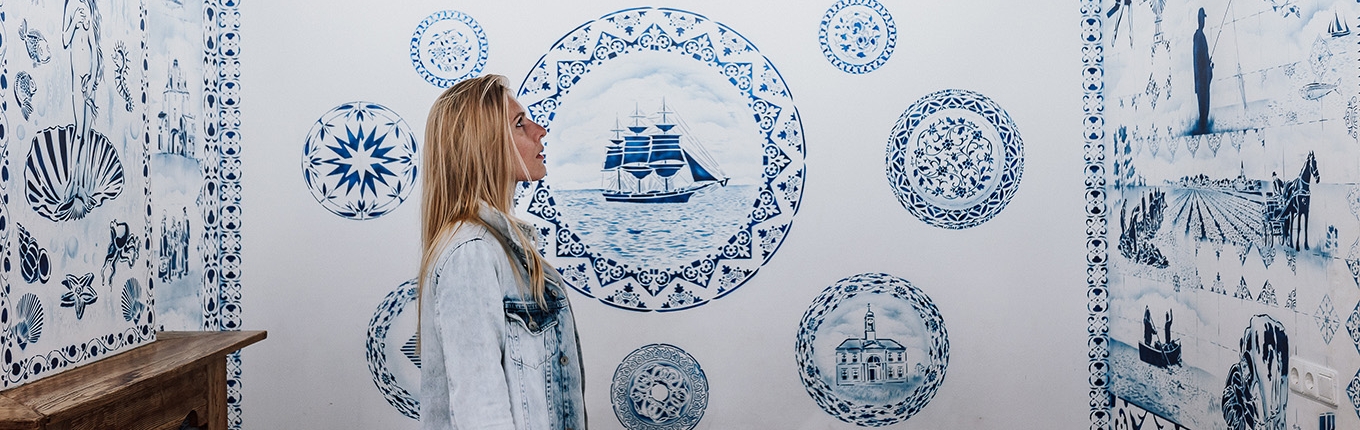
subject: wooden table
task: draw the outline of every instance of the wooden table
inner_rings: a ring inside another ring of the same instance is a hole
[[[227,426],[226,405],[226,355],[267,337],[266,331],[224,331],[220,332],[159,332],[155,341],[108,358],[5,391],[0,392],[0,430],[62,429],[175,430],[184,423],[213,430],[225,430]]]

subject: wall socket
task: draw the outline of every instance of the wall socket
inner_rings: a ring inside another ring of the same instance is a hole
[[[1336,371],[1314,363],[1291,356],[1288,378],[1290,390],[1301,395],[1333,408],[1338,406],[1338,395],[1339,390],[1337,382]]]

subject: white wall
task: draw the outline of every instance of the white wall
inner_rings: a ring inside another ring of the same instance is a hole
[[[865,75],[844,74],[823,58],[817,38],[818,22],[833,2],[680,1],[655,5],[701,13],[740,32],[779,68],[801,113],[807,146],[807,179],[801,208],[782,247],[746,286],[712,303],[676,313],[640,313],[616,309],[573,291],[587,374],[587,408],[594,428],[620,428],[607,395],[614,371],[625,355],[650,342],[677,345],[696,358],[707,374],[711,398],[699,428],[853,428],[822,411],[800,385],[793,347],[800,317],[818,294],[841,278],[864,272],[885,272],[908,280],[929,295],[944,317],[951,349],[946,378],[934,400],[920,413],[893,428],[1080,428],[1088,425],[1087,338],[1078,5],[1073,2],[885,1],[899,31],[896,50],[885,66]],[[417,428],[383,400],[367,370],[364,346],[367,323],[384,296],[415,274],[418,257],[418,200],[415,193],[393,213],[368,221],[345,220],[321,208],[302,182],[301,149],[308,130],[321,114],[342,103],[359,100],[381,103],[401,115],[420,137],[428,106],[440,90],[424,81],[412,68],[407,45],[417,23],[433,12],[452,8],[474,17],[486,31],[491,50],[485,72],[503,74],[516,84],[557,39],[584,22],[640,4],[612,1],[570,2],[380,2],[343,0],[326,2],[245,2],[242,6],[242,68],[244,196],[244,328],[269,330],[269,340],[244,350],[244,420],[247,428]],[[920,97],[948,87],[978,91],[1008,111],[1023,137],[1025,170],[1016,196],[997,217],[972,229],[948,230],[929,226],[903,209],[887,184],[883,163],[888,134],[900,113]]]

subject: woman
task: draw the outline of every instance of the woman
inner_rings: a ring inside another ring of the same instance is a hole
[[[518,182],[538,180],[546,174],[541,141],[547,130],[527,118],[525,110],[511,95],[503,76],[489,75],[460,82],[444,92],[432,106],[427,123],[423,163],[422,253],[420,295],[422,374],[421,415],[424,429],[584,429],[583,373],[574,321],[560,277],[536,251],[533,228],[512,216],[513,191]]]

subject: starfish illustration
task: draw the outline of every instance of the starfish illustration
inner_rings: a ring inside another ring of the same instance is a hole
[[[88,273],[79,277],[68,273],[62,283],[68,290],[67,292],[62,294],[60,307],[74,307],[76,313],[77,319],[82,319],[84,311],[87,305],[95,303],[98,300],[97,293],[92,286],[92,282],[94,278],[94,273]]]

